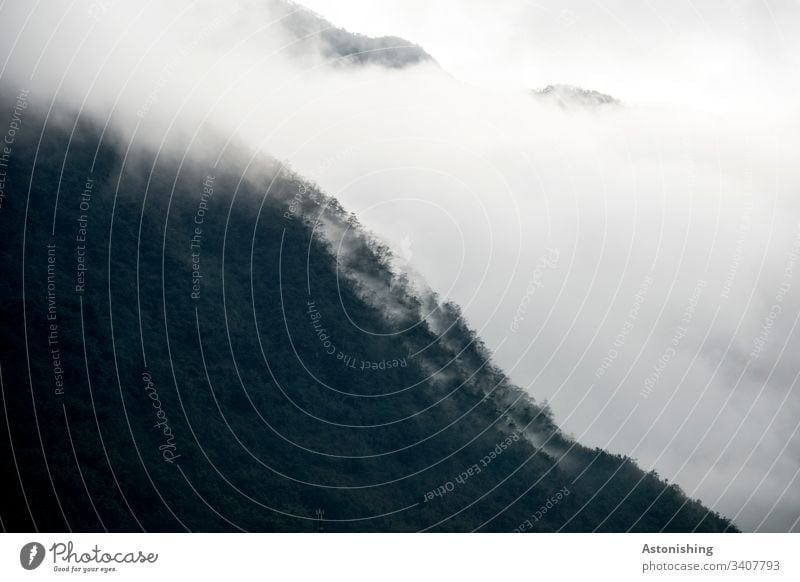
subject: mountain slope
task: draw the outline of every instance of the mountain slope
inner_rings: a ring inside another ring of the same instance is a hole
[[[534,96],[547,102],[551,102],[557,104],[560,108],[583,107],[591,108],[612,105],[620,105],[620,101],[612,96],[594,90],[590,90],[571,85],[561,84],[549,85],[542,89],[533,91]]]
[[[312,39],[319,42],[319,49],[324,57],[330,59],[334,64],[353,65],[365,65],[369,64],[393,68],[401,68],[425,62],[433,62],[433,58],[421,47],[396,36],[372,37],[347,31],[337,27],[313,12],[297,4],[280,0],[271,0],[270,5],[274,13],[281,15],[283,25],[297,40]]]
[[[729,522],[626,458],[582,447],[559,432],[547,410],[510,383],[460,316],[458,308],[414,287],[391,269],[391,254],[335,201],[272,160],[251,155],[219,139],[177,155],[118,140],[95,124],[63,111],[57,124],[29,109],[8,161],[0,224],[5,234],[0,270],[2,290],[2,453],[5,496],[0,507],[4,528],[14,531],[319,531],[677,531],[734,529]],[[3,99],[3,113],[13,109],[13,101]]]

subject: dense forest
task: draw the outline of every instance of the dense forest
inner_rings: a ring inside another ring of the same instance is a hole
[[[190,148],[157,148],[120,138],[102,124],[63,110],[49,117],[32,102],[4,157],[1,260],[2,318],[0,448],[4,494],[0,506],[3,530],[12,531],[599,531],[735,531],[733,524],[628,458],[581,446],[558,430],[547,407],[510,383],[456,308],[394,270],[390,251],[332,198],[278,162],[207,134]],[[1,118],[11,118],[16,96],[2,98]]]

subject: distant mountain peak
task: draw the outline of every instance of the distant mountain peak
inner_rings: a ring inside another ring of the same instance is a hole
[[[375,65],[391,68],[402,68],[425,62],[435,62],[432,56],[425,51],[422,47],[402,38],[394,36],[371,37],[366,35],[351,32],[336,26],[317,13],[296,3],[283,0],[275,0],[274,4],[280,6],[286,11],[285,22],[287,28],[300,38],[315,35],[320,39],[323,56],[340,65]]]
[[[534,95],[538,97],[555,103],[564,108],[577,107],[595,107],[611,105],[617,106],[622,104],[619,100],[607,94],[592,90],[585,89],[577,86],[566,84],[551,84],[542,89],[533,91]]]

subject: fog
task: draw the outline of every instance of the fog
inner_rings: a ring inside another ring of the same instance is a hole
[[[600,89],[638,102],[680,104],[684,107],[734,111],[737,107],[770,104],[791,107],[798,88],[797,71],[800,59],[796,29],[800,13],[800,5],[792,0],[730,0],[726,2],[637,2],[630,0],[563,0],[559,2],[535,0],[380,0],[307,0],[303,3],[341,26],[371,35],[396,34],[422,45],[455,77],[473,83],[501,83],[521,87],[538,87],[553,83],[568,83]]]
[[[284,27],[286,13],[272,3],[247,0],[214,9],[215,3],[53,2],[6,2],[0,9],[0,81],[5,90],[29,89],[32,103],[79,108],[127,140],[154,147],[183,148],[206,127],[284,161],[332,195],[395,251],[396,263],[460,306],[509,376],[538,400],[548,400],[560,425],[581,442],[631,456],[748,530],[798,531],[800,462],[797,324],[800,312],[795,273],[800,267],[800,189],[798,114],[792,103],[796,63],[754,4],[739,3],[750,20],[713,12],[687,19],[687,28],[675,30],[680,14],[670,15],[650,53],[629,52],[636,44],[591,21],[584,3],[574,3],[576,32],[591,30],[609,67],[599,71],[575,64],[587,47],[566,50],[563,37],[547,53],[547,63],[515,84],[488,77],[468,52],[456,68],[460,35],[438,55],[435,46],[423,46],[439,61],[401,69],[346,66],[322,58],[315,35],[301,41]],[[529,45],[519,42],[518,8],[535,4],[514,2],[492,16],[486,37],[471,46],[501,61],[506,75],[542,64],[542,38]],[[621,105],[561,107],[527,90],[563,80],[615,95]],[[648,14],[632,20],[626,11],[625,27],[642,26],[635,38],[647,37]],[[739,42],[736,26],[743,24],[766,43]],[[190,148],[218,150],[223,144],[196,138]],[[459,13],[434,2],[428,18]],[[743,88],[741,97],[722,98],[736,83]],[[786,2],[773,7],[798,23]],[[499,42],[504,25],[517,43]],[[640,3],[612,2],[617,13]],[[729,44],[740,62],[731,73]],[[687,83],[659,93],[665,81]],[[746,84],[758,70],[758,86]],[[696,43],[702,32],[709,51]]]

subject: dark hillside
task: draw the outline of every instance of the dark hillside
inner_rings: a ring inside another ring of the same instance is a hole
[[[269,159],[251,159],[242,151],[204,140],[205,153],[192,150],[186,159],[119,142],[89,121],[69,119],[44,127],[42,117],[29,108],[10,155],[1,212],[2,406],[0,441],[4,495],[0,507],[3,526],[10,531],[239,531],[458,531],[725,530],[731,524],[625,458],[582,447],[559,433],[547,411],[509,383],[453,306],[417,291],[391,271],[389,253],[334,201]],[[13,108],[13,100],[3,99],[2,116]]]

